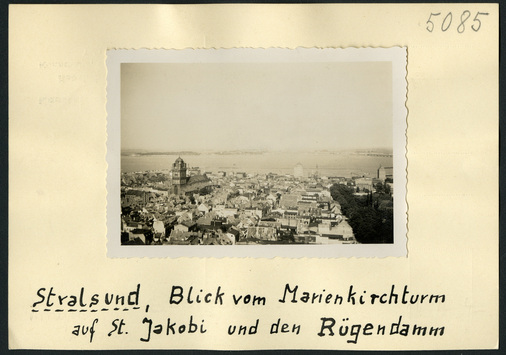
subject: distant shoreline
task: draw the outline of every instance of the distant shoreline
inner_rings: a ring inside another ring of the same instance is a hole
[[[208,155],[261,155],[271,153],[278,153],[280,152],[275,152],[260,150],[241,150],[219,151],[207,151],[203,152],[189,151],[153,151],[131,150],[126,150],[121,152],[121,156],[185,156]],[[338,151],[322,150],[302,152],[293,152],[293,154],[307,153],[314,154],[322,153],[327,154],[340,154],[359,155],[385,157],[392,157],[394,152],[390,149],[358,149],[356,150],[342,150]],[[282,153],[288,153],[287,151]]]

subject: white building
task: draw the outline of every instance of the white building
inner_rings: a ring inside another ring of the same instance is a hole
[[[304,173],[302,164],[298,163],[294,168],[294,177],[296,178],[300,178],[304,177]]]
[[[158,233],[160,233],[163,238],[165,235],[165,229],[163,221],[162,221],[157,220],[153,222],[153,229],[155,234]]]

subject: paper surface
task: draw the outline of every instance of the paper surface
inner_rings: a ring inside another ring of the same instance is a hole
[[[10,5],[9,27],[9,344],[10,348],[65,349],[485,349],[498,347],[498,8],[495,4],[433,4],[429,5],[137,5]],[[408,256],[398,258],[276,259],[223,258],[141,258],[113,259],[107,257],[106,160],[107,121],[106,102],[106,53],[107,49],[262,48],[394,47],[407,47],[407,162]],[[416,327],[428,327],[426,336]],[[246,334],[238,334],[242,325]],[[302,297],[308,291],[309,301]]]

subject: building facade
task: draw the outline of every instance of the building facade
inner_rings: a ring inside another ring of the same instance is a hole
[[[294,177],[296,178],[300,178],[304,177],[304,172],[302,164],[298,163],[294,168]]]

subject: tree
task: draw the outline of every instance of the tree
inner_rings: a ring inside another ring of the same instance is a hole
[[[126,216],[130,215],[131,211],[132,213],[132,208],[129,206],[123,206],[121,207],[122,213],[122,215]]]
[[[342,185],[334,184],[330,189],[332,198],[340,204],[342,213],[348,218],[348,221],[353,230],[356,240],[361,243],[393,243],[393,208],[389,207],[381,207],[392,205],[387,202],[391,200],[386,194],[374,196],[371,191],[365,196],[357,196],[353,194],[355,188],[349,188]],[[386,203],[380,204],[380,199]]]

